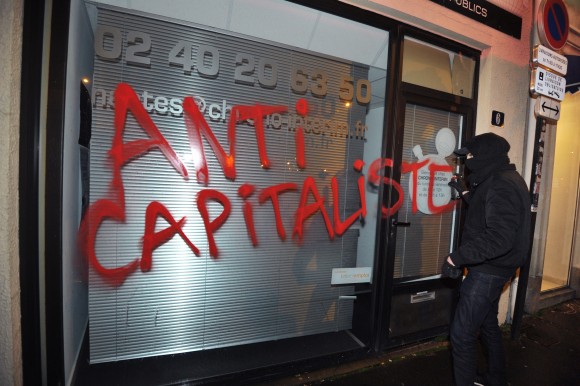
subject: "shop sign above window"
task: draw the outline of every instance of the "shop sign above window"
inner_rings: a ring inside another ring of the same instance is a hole
[[[519,17],[487,1],[481,0],[431,0],[431,1],[443,6],[454,11],[488,26],[518,39],[522,38],[521,37],[522,19]]]

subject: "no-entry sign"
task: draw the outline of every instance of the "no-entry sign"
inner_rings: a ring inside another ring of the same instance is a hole
[[[569,31],[569,20],[566,6],[562,0],[542,0],[538,14],[538,30],[540,41],[545,45],[556,51],[561,49],[566,44]]]

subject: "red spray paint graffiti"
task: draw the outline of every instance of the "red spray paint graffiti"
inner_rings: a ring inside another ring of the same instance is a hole
[[[142,240],[142,255],[120,267],[108,268],[101,264],[95,252],[97,233],[103,222],[108,220],[124,223],[126,219],[124,186],[121,170],[126,164],[146,154],[153,149],[158,149],[185,181],[190,177],[187,168],[158,129],[145,109],[133,89],[127,84],[119,84],[115,93],[115,134],[109,154],[112,161],[112,179],[109,186],[109,197],[100,199],[90,205],[79,230],[79,238],[81,249],[97,273],[112,285],[121,285],[139,266],[142,272],[151,271],[153,251],[178,234],[195,255],[199,256],[200,252],[183,231],[186,217],[177,221],[167,208],[159,202],[152,202],[148,205],[145,216],[145,228]],[[261,166],[265,168],[271,167],[266,146],[263,121],[265,116],[288,111],[285,106],[233,106],[228,124],[229,155],[223,148],[192,98],[187,96],[183,102],[185,126],[189,137],[191,151],[200,157],[193,157],[197,181],[207,187],[209,180],[209,174],[202,142],[202,135],[209,144],[222,169],[224,177],[232,181],[236,179],[235,157],[236,124],[251,119],[254,123],[257,145]],[[333,218],[332,223],[324,205],[326,198],[320,194],[313,177],[307,176],[303,182],[292,234],[300,243],[303,238],[304,224],[307,219],[318,214],[322,216],[330,241],[337,235],[341,236],[358,220],[366,217],[365,177],[361,174],[357,180],[360,208],[342,221],[339,212],[339,190],[337,177],[331,179]],[[210,256],[217,259],[219,252],[214,235],[226,222],[232,210],[231,203],[226,195],[214,189],[203,189],[197,193],[196,205],[204,225]],[[393,160],[380,157],[371,163],[368,170],[367,182],[375,186],[382,184],[394,187],[399,196],[397,202],[390,207],[381,207],[382,217],[391,216],[399,210],[404,200],[403,190],[397,182],[385,176],[381,177],[383,168],[394,168]],[[282,241],[286,240],[286,233],[282,221],[279,199],[280,195],[299,190],[295,183],[282,183],[263,188],[258,195],[259,204],[271,201],[278,236]],[[244,182],[237,190],[244,203],[242,209],[249,239],[254,247],[258,247],[258,237],[255,229],[252,204],[250,200],[256,189],[253,185]],[[127,116],[130,111],[149,138],[123,143],[123,137]],[[306,168],[303,131],[298,127],[295,138],[297,166],[302,169]],[[402,173],[411,173],[412,178],[417,178],[417,170],[426,165],[426,161],[417,163],[402,163]],[[217,218],[211,219],[207,207],[208,201],[215,201],[223,207]],[[442,206],[435,206],[429,197],[429,208],[434,214],[452,210],[455,202]],[[304,117],[309,112],[306,100],[299,100],[296,105],[297,112]],[[451,171],[451,167],[428,165],[431,176],[440,171]],[[161,216],[170,226],[155,233],[156,221]],[[356,160],[353,165],[354,170],[361,173],[364,163],[360,160]],[[433,178],[430,179],[429,192],[433,192]],[[417,205],[413,204],[413,212],[417,212]]]
[[[298,188],[296,184],[292,183],[284,183],[277,185],[273,186],[263,189],[259,197],[260,205],[269,199],[271,200],[274,211],[277,231],[280,238],[283,242],[286,238],[285,231],[282,222],[281,214],[280,210],[278,197],[281,193],[292,190],[297,190]]]
[[[295,133],[296,155],[296,161],[299,168],[304,169],[306,168],[305,149],[303,127],[298,127]],[[296,104],[296,110],[299,115],[303,117],[307,117],[309,107],[307,101],[304,99],[300,99]]]

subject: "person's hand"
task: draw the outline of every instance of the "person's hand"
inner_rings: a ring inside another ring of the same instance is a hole
[[[448,277],[452,279],[457,279],[462,276],[462,269],[454,265],[450,257],[447,257],[442,266],[441,271],[442,277]]]
[[[468,190],[463,180],[458,178],[454,176],[454,178],[453,176],[448,184],[448,185],[455,189],[459,194],[462,194]]]
[[[457,174],[455,174],[451,179],[448,184],[450,187],[454,189],[457,193],[456,192],[457,197],[461,198],[467,201],[467,196],[466,196],[469,192],[465,183],[461,176]]]

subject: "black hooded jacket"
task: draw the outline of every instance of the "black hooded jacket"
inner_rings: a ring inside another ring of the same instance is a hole
[[[498,153],[498,148],[493,148],[486,153],[485,149],[466,161],[466,165],[472,172],[469,178],[470,185],[469,202],[462,234],[460,247],[449,255],[456,266],[466,266],[471,270],[507,277],[513,275],[518,267],[522,266],[528,256],[530,243],[531,205],[528,188],[523,179],[517,172],[515,166],[509,163],[507,151]],[[474,149],[478,146],[471,145]]]

